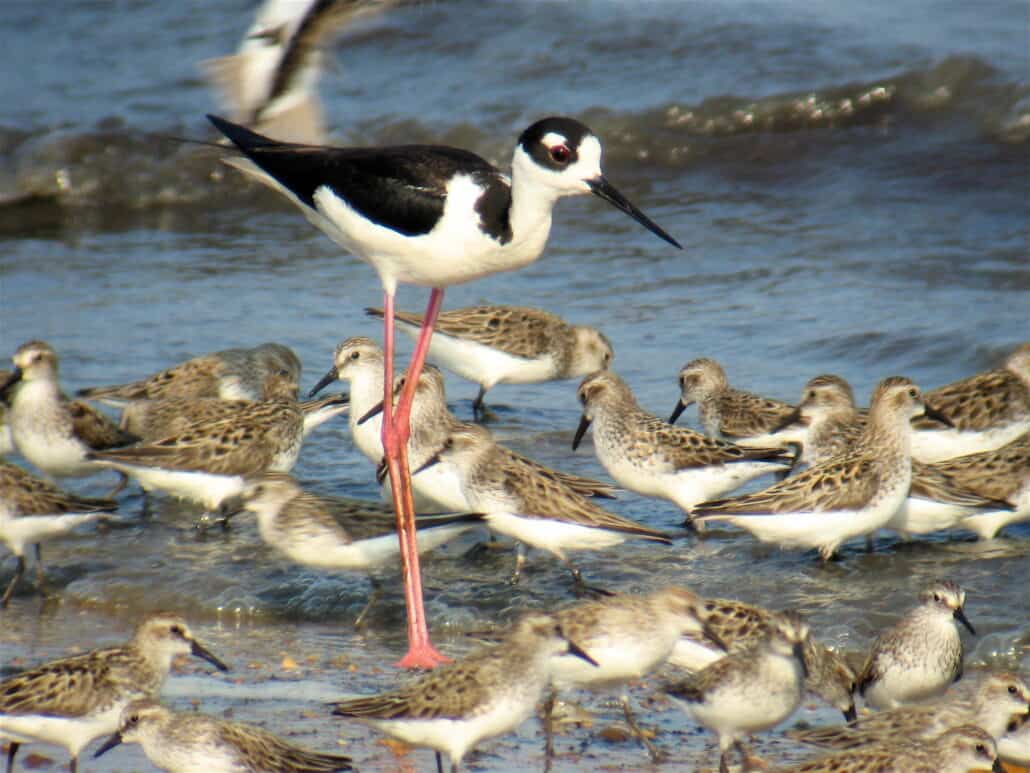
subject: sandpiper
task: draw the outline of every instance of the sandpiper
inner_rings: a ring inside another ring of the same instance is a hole
[[[858,677],[857,689],[870,705],[878,709],[895,708],[904,704],[926,700],[942,693],[962,676],[964,651],[958,627],[959,621],[975,636],[975,630],[964,613],[965,591],[952,580],[937,580],[920,592],[918,605],[897,623],[878,636]]]
[[[77,396],[91,400],[97,400],[119,408],[136,401],[166,400],[180,398],[218,398],[224,400],[258,400],[273,397],[265,392],[269,374],[278,373],[296,388],[301,372],[301,362],[289,347],[279,343],[267,342],[251,348],[233,348],[195,357],[142,379],[130,383],[82,389],[77,392]]]
[[[884,526],[905,501],[911,484],[910,418],[928,410],[917,387],[907,378],[893,377],[883,380],[874,392],[868,427],[852,449],[759,492],[731,499],[703,503],[694,510],[694,518],[725,521],[746,529],[759,539],[786,547],[817,548],[822,559],[828,561],[842,543],[851,538],[871,534]]]
[[[781,612],[774,616],[765,635],[749,648],[721,659],[682,681],[666,687],[664,691],[696,721],[717,734],[720,748],[720,773],[729,773],[729,750],[735,746],[746,761],[749,757],[743,740],[749,734],[772,728],[791,715],[801,702],[805,673],[803,650],[809,631],[807,623],[795,612]]]
[[[994,739],[982,729],[974,725],[964,725],[952,728],[930,741],[916,742],[904,735],[880,738],[862,748],[838,752],[802,762],[794,766],[776,769],[769,773],[967,773],[971,770],[1004,772],[998,760],[998,749]]]
[[[669,499],[689,514],[696,504],[732,490],[755,477],[789,467],[788,453],[781,448],[744,448],[716,438],[707,437],[688,428],[673,426],[642,410],[626,383],[611,370],[587,376],[578,389],[578,398],[584,409],[573,443],[573,450],[577,449],[588,427],[593,423],[594,447],[601,464],[624,487],[641,494]]]
[[[424,463],[423,469],[442,461],[452,465],[461,478],[465,496],[474,510],[484,513],[490,529],[519,541],[516,566],[511,582],[518,582],[525,562],[525,546],[534,547],[550,552],[570,569],[577,587],[583,586],[582,575],[571,563],[566,554],[569,550],[594,550],[608,548],[634,537],[670,544],[671,540],[666,534],[608,512],[540,468],[506,452],[494,442],[489,432],[479,425],[466,425],[450,434],[440,451]]]
[[[674,424],[682,412],[693,403],[697,402],[700,421],[706,433],[712,437],[721,437],[733,440],[761,435],[769,432],[791,414],[793,406],[781,401],[768,398],[746,391],[732,388],[721,365],[712,358],[697,358],[684,365],[679,374],[681,396],[669,419],[669,424]]]
[[[461,660],[438,669],[407,685],[383,694],[335,703],[333,714],[358,719],[406,743],[433,748],[437,754],[438,768],[442,770],[440,754],[449,755],[452,773],[456,773],[465,754],[481,741],[511,731],[532,715],[551,678],[556,658],[570,653],[594,665],[592,657],[568,637],[554,617],[530,612],[519,621],[501,643],[474,652]]]
[[[148,443],[90,455],[97,462],[134,476],[146,490],[158,489],[213,510],[217,509],[223,500],[241,492],[245,478],[268,472],[288,472],[297,461],[303,441],[306,418],[302,407],[295,399],[274,399],[252,402],[239,401],[231,404],[234,410],[220,419],[190,423],[176,434]],[[346,397],[340,396],[321,408],[330,415],[346,406]]]
[[[24,457],[47,475],[55,478],[80,477],[96,474],[104,469],[88,458],[90,452],[123,446],[136,441],[136,437],[119,429],[111,420],[83,401],[69,401],[61,392],[58,381],[58,356],[51,346],[41,341],[31,341],[19,346],[13,357],[14,371],[0,387],[0,396],[6,394],[9,405],[9,420],[14,444]],[[117,493],[126,483],[123,475],[122,482],[111,494]]]
[[[116,731],[123,708],[133,700],[157,697],[169,672],[173,657],[182,654],[191,654],[206,660],[220,670],[227,671],[227,666],[196,641],[189,627],[178,614],[156,613],[146,616],[127,644],[50,662],[20,673],[0,683],[0,737],[10,741],[7,770],[11,772],[16,754],[22,744],[39,742],[64,746],[71,756],[70,771],[76,773],[79,752],[93,740]]]
[[[17,556],[17,566],[14,577],[0,599],[0,608],[5,608],[25,572],[25,550],[30,544],[35,547],[37,584],[41,593],[47,592],[40,545],[44,541],[65,535],[78,526],[101,519],[104,513],[118,509],[116,500],[85,497],[62,491],[51,483],[37,478],[15,465],[0,460],[0,541]]]
[[[447,407],[443,375],[436,366],[427,365],[420,376],[412,406],[412,434],[409,440],[409,457],[414,468],[418,469],[441,448],[452,433],[472,425],[457,420]],[[465,497],[460,478],[448,465],[433,465],[422,469],[412,480],[414,491],[433,503],[450,503],[449,510],[469,509],[470,505]],[[535,468],[539,473],[558,481],[585,497],[616,498],[614,486],[593,479],[549,468],[498,444],[501,454],[510,461]],[[374,418],[381,409],[381,401],[365,417]],[[395,386],[395,394],[399,393],[405,377],[401,376]],[[385,473],[384,467],[380,464],[380,473]]]
[[[660,759],[659,751],[640,729],[633,716],[626,685],[653,672],[666,661],[680,637],[689,634],[701,638],[705,637],[704,625],[698,620],[697,609],[702,600],[687,588],[668,587],[645,595],[618,595],[594,601],[581,602],[554,613],[563,632],[591,655],[597,666],[569,656],[557,658],[553,663],[553,690],[544,710],[548,761],[553,757],[553,736],[551,730],[551,716],[557,692],[574,689],[622,689],[620,700],[627,724],[647,748],[654,762]]]
[[[480,386],[472,407],[477,418],[485,414],[484,399],[488,390],[500,383],[525,384],[580,377],[609,367],[615,353],[607,338],[594,327],[569,324],[557,315],[535,308],[500,305],[483,305],[441,312],[437,318],[428,356],[444,368]],[[423,325],[423,317],[415,313],[396,311],[397,328],[414,339]],[[373,316],[382,317],[384,312],[376,307],[365,311]]]
[[[1030,766],[1030,711],[1021,717],[1010,720],[1009,724],[1004,735],[997,741],[999,756],[1004,761],[1013,765],[1021,766],[1025,768]]]
[[[410,652],[400,664],[432,666],[444,659],[430,644],[421,597],[421,581],[414,541],[414,511],[407,458],[411,403],[443,298],[444,288],[495,273],[521,268],[538,259],[549,235],[553,209],[559,197],[591,193],[598,195],[674,246],[681,246],[618,192],[601,173],[601,142],[587,127],[574,119],[553,117],[535,122],[522,133],[515,146],[510,179],[478,155],[451,147],[414,145],[382,148],[327,148],[280,143],[214,116],[209,118],[248,158],[230,161],[247,174],[276,190],[298,206],[308,219],[343,248],[374,266],[384,287],[384,406],[382,437],[402,539],[402,555],[408,606]],[[399,283],[432,287],[422,330],[409,367],[407,382],[395,411],[392,402],[394,347],[394,297]]]
[[[395,528],[395,515],[392,508],[374,502],[316,495],[305,491],[291,476],[280,473],[267,473],[248,481],[240,494],[222,502],[220,513],[227,518],[246,510],[256,514],[260,534],[265,543],[302,565],[331,570],[358,570],[368,572],[374,590],[368,604],[358,618],[360,624],[379,594],[379,583],[371,574],[372,569],[399,561],[400,547]],[[483,516],[473,513],[421,517],[416,522],[419,553],[431,550],[482,524]]]
[[[120,744],[139,743],[150,762],[169,773],[186,773],[226,771],[245,771],[249,773],[327,773],[353,770],[350,757],[310,751],[288,743],[264,729],[251,725],[214,718],[195,711],[174,712],[152,699],[141,699],[129,703],[122,711],[117,729],[92,756],[98,758]]]
[[[731,653],[745,650],[767,633],[770,622],[775,619],[776,613],[761,607],[730,599],[706,599],[697,606],[695,614],[704,627],[702,633],[688,632],[678,640],[667,662],[689,672],[697,672]],[[842,712],[846,720],[852,720],[857,716],[853,695],[855,689],[856,675],[842,657],[816,640],[812,635],[805,641],[804,656],[806,671],[805,686],[808,691]]]
[[[285,141],[312,143],[323,143],[326,139],[326,127],[321,103],[316,93],[317,83],[323,70],[326,50],[340,31],[352,21],[397,4],[395,0],[267,0],[261,6],[235,54],[201,62],[201,66],[221,99],[231,110],[235,121]]]
[[[927,402],[950,420],[951,426],[928,422],[921,423],[913,438],[913,457],[921,461],[930,462],[998,448],[1030,430],[1030,343],[1023,343],[1007,356],[1000,368],[989,370],[933,390],[926,394]]]
[[[1010,672],[988,673],[964,690],[959,685],[931,701],[869,714],[842,726],[820,727],[790,732],[791,737],[805,744],[836,749],[855,749],[887,739],[896,739],[929,741],[952,727],[970,723],[981,728],[997,740],[1006,733],[1012,720],[1027,716],[1030,711],[1030,687],[1020,675]]]
[[[976,512],[963,519],[958,526],[974,531],[982,538],[991,539],[1005,526],[1030,519],[1030,431],[1007,445],[997,449],[938,462],[933,467],[942,469],[962,487],[994,501],[1007,503],[1008,507],[999,507],[990,512]]]

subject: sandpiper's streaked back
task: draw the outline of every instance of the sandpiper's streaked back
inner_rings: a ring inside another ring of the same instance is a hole
[[[62,491],[51,483],[34,477],[16,465],[0,460],[0,541],[14,553],[18,561],[15,574],[0,600],[0,608],[6,607],[25,571],[25,550],[30,544],[35,546],[37,581],[40,592],[45,592],[45,581],[40,544],[44,541],[62,536],[82,524],[95,521],[118,507],[116,500],[85,497]]]
[[[289,347],[279,343],[267,342],[251,348],[231,348],[195,357],[142,379],[123,384],[82,389],[77,392],[77,396],[91,400],[97,400],[119,407],[133,402],[187,398],[218,398],[224,400],[258,400],[273,397],[266,390],[269,375],[278,372],[296,387],[301,374],[301,362]]]
[[[189,423],[175,434],[144,444],[91,455],[98,462],[134,476],[146,490],[157,489],[213,509],[217,509],[223,500],[241,492],[245,478],[268,472],[289,472],[298,459],[304,437],[306,417],[302,405],[294,399],[275,399],[252,402],[237,401],[227,405],[233,409],[219,419]],[[346,409],[346,397],[340,396],[328,405],[321,405],[322,416],[331,416]]]
[[[592,657],[567,636],[554,617],[531,612],[517,622],[501,643],[478,650],[459,661],[442,667],[403,687],[379,695],[342,701],[334,706],[334,714],[357,719],[409,744],[433,748],[438,756],[445,753],[450,759],[452,773],[456,773],[465,754],[483,740],[510,732],[531,716],[551,678],[555,659],[570,653],[592,664]]]
[[[883,380],[874,392],[868,425],[862,437],[851,450],[756,493],[730,499],[705,503],[695,508],[695,518],[726,521],[746,529],[759,539],[786,547],[817,548],[823,560],[828,560],[847,539],[872,533],[884,526],[905,501],[911,484],[910,419],[928,410],[917,387],[908,378],[893,377]]]
[[[963,674],[964,649],[958,626],[962,624],[975,636],[975,630],[964,613],[965,592],[956,582],[938,579],[919,593],[919,604],[898,622],[878,636],[858,677],[857,689],[870,705],[879,709],[895,708],[903,704],[923,701],[941,694]]]
[[[0,388],[0,395],[10,403],[9,420],[14,443],[20,453],[35,466],[51,477],[84,477],[102,472],[104,468],[88,458],[90,452],[123,446],[136,441],[136,437],[122,430],[104,415],[83,401],[69,401],[61,392],[58,381],[58,356],[50,345],[41,341],[30,341],[20,346],[13,356],[14,370]]]
[[[152,699],[141,699],[128,704],[121,713],[118,728],[93,755],[96,759],[121,744],[138,743],[150,761],[160,769],[176,773],[235,771],[250,773],[328,773],[353,770],[350,757],[310,751],[288,743],[264,729],[251,725],[219,719],[195,711],[174,712]]]
[[[724,370],[720,364],[711,358],[698,358],[689,362],[680,370],[679,379],[681,396],[669,419],[670,424],[674,424],[682,412],[693,403],[697,403],[700,422],[709,436],[732,439],[747,438],[768,433],[794,411],[792,406],[783,402],[731,387]]]
[[[688,428],[670,425],[641,409],[630,389],[620,377],[610,370],[587,376],[579,387],[578,396],[583,412],[573,443],[573,450],[577,448],[588,427],[593,425],[594,447],[599,460],[612,477],[626,488],[641,494],[660,497],[672,501],[689,514],[696,504],[726,493],[760,475],[786,469],[789,465],[787,452],[780,448],[744,448],[716,438],[707,437]]]
[[[566,556],[569,550],[596,550],[615,546],[632,537],[670,544],[670,537],[664,533],[606,511],[536,465],[529,463],[499,447],[485,427],[469,424],[453,432],[438,453],[425,463],[424,468],[442,461],[450,465],[459,473],[465,495],[473,509],[484,514],[490,529],[519,541],[519,550],[512,582],[518,582],[525,561],[524,546],[535,547],[551,553],[569,568],[577,585],[582,586],[582,576]]]
[[[968,773],[972,771],[993,771],[1003,773],[1003,769],[998,761],[998,749],[994,739],[982,729],[974,725],[962,725],[950,729],[929,741],[915,741],[903,735],[881,737],[860,748],[821,756],[789,767],[777,768],[769,773]]]
[[[1030,431],[1030,342],[1020,345],[1004,359],[1002,366],[932,390],[926,394],[927,402],[950,420],[952,427],[928,421],[919,424],[913,438],[913,457],[921,461],[930,462],[997,448]]]
[[[696,607],[696,616],[704,627],[702,635],[689,632],[679,639],[669,658],[670,664],[691,672],[697,672],[730,653],[747,649],[767,634],[769,624],[777,613],[761,607],[730,599],[705,599]],[[817,641],[813,635],[805,641],[804,658],[806,669],[805,688],[841,712],[850,721],[856,717],[854,698],[856,676],[844,658]]]
[[[601,172],[601,142],[586,126],[571,118],[552,117],[535,122],[520,135],[515,147],[510,178],[476,154],[450,147],[417,145],[377,148],[330,148],[280,143],[214,116],[208,117],[248,158],[235,164],[244,172],[281,193],[301,209],[305,216],[338,244],[376,269],[384,288],[385,344],[383,442],[400,528],[405,531],[403,560],[408,604],[410,654],[401,663],[412,666],[437,664],[444,658],[430,645],[421,595],[421,580],[414,543],[414,513],[407,457],[411,403],[442,302],[444,287],[523,267],[538,259],[548,238],[554,206],[560,197],[592,193],[611,203],[671,245],[681,246],[613,187]],[[396,410],[392,404],[394,333],[394,298],[399,283],[432,287],[421,333]]]
[[[123,708],[133,700],[158,697],[175,655],[188,654],[203,658],[224,672],[228,668],[196,640],[186,622],[178,615],[170,613],[153,613],[142,620],[128,644],[50,662],[23,672],[0,683],[0,738],[9,739],[8,771],[21,744],[36,742],[55,744],[67,749],[71,757],[71,771],[75,773],[79,751],[94,739],[115,732]]]
[[[590,326],[571,325],[555,314],[535,308],[500,305],[483,305],[442,312],[438,315],[428,357],[448,370],[480,386],[472,405],[476,416],[483,414],[485,393],[499,383],[525,384],[580,377],[609,367],[615,353],[610,343],[600,331]],[[422,315],[397,311],[397,328],[415,339],[423,323]],[[371,316],[383,317],[382,309],[371,308],[366,310]]]
[[[684,680],[666,687],[665,691],[697,722],[717,734],[720,748],[720,773],[728,773],[729,750],[735,747],[747,761],[748,756],[743,740],[750,734],[774,727],[792,714],[801,702],[805,672],[803,650],[809,631],[807,623],[796,612],[781,612],[774,616],[765,635],[749,648],[721,659]]]
[[[929,741],[952,727],[963,724],[972,724],[982,728],[997,740],[1007,732],[1012,719],[1028,716],[1030,712],[1030,686],[1025,678],[1014,672],[987,673],[969,685],[959,684],[934,700],[868,714],[846,725],[813,728],[790,732],[791,737],[806,744],[834,749],[855,749],[887,739],[896,739]]]

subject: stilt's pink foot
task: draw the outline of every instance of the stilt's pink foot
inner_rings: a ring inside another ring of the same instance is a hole
[[[432,669],[439,665],[451,662],[451,660],[438,651],[430,641],[417,644],[411,644],[405,656],[395,664],[398,668],[413,669]]]

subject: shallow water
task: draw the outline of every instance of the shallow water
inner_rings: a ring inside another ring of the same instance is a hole
[[[532,304],[602,329],[616,347],[615,366],[647,408],[664,418],[677,400],[677,369],[694,356],[715,356],[739,386],[793,401],[809,376],[834,371],[849,379],[863,400],[882,376],[904,373],[928,389],[987,367],[1028,335],[1030,184],[1030,62],[1026,47],[1027,8],[1020,2],[822,3],[623,3],[595,0],[578,4],[431,2],[361,23],[339,43],[321,90],[337,138],[356,143],[435,141],[467,146],[504,166],[514,137],[535,117],[557,112],[582,118],[605,140],[607,176],[686,248],[676,252],[599,201],[562,202],[545,257],[525,270],[448,290],[446,308],[482,302]],[[67,2],[57,15],[32,2],[10,4],[6,72],[0,90],[0,351],[43,337],[60,353],[65,390],[129,380],[206,351],[276,339],[295,348],[305,365],[305,391],[328,369],[334,344],[350,335],[381,335],[361,310],[380,301],[376,277],[270,195],[246,186],[207,151],[162,140],[163,135],[211,137],[202,116],[216,108],[195,63],[231,51],[250,20],[250,2],[221,0],[202,4]],[[23,593],[0,618],[0,668],[7,670],[126,637],[144,611],[168,607],[186,611],[203,641],[235,667],[230,676],[173,678],[167,690],[173,703],[260,722],[305,744],[331,749],[341,738],[364,770],[430,769],[433,755],[419,750],[399,761],[364,728],[328,720],[321,702],[340,695],[384,689],[400,678],[388,665],[403,652],[403,599],[395,587],[361,636],[349,624],[366,599],[365,578],[309,572],[278,560],[243,519],[229,532],[194,530],[197,510],[165,501],[148,520],[138,520],[139,496],[125,496],[126,527],[47,547],[48,566],[62,600],[48,606]],[[699,542],[685,536],[670,548],[642,543],[578,559],[590,581],[627,592],[676,581],[706,594],[803,609],[822,639],[855,654],[906,608],[929,577],[949,576],[968,588],[968,614],[981,635],[969,640],[968,668],[1030,667],[1030,527],[1024,525],[987,544],[954,533],[905,544],[885,535],[870,556],[856,543],[825,569],[808,554],[771,550],[729,530]],[[545,556],[533,555],[522,587],[508,588],[511,553],[465,558],[470,538],[428,562],[426,592],[436,640],[453,656],[474,645],[468,634],[510,620],[525,607],[549,607],[570,599],[566,574]],[[604,478],[587,442],[575,455],[568,449],[578,416],[574,382],[494,389],[489,398],[503,442],[549,465]],[[342,419],[312,436],[294,473],[318,492],[375,497],[372,467],[352,448]],[[646,760],[635,744],[599,741],[595,730],[619,720],[619,710],[586,700],[601,711],[594,728],[563,737],[558,769],[637,768]],[[659,699],[642,714],[673,760],[662,768],[691,770],[716,761],[712,740]],[[540,762],[539,727],[528,722],[519,733],[486,746],[472,768],[499,771]],[[682,517],[672,505],[625,494],[611,509],[674,530]],[[124,748],[85,770],[151,770],[137,750]],[[448,378],[452,409],[467,418],[476,387]],[[779,734],[768,734],[757,748],[778,761],[799,755]],[[425,292],[402,289],[401,308],[422,306]],[[835,713],[819,707],[797,719],[836,722]],[[10,559],[0,562],[0,584],[14,571]],[[107,478],[75,486],[99,492]],[[279,668],[285,653],[302,667]]]

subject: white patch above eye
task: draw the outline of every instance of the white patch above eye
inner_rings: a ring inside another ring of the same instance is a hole
[[[566,137],[556,132],[549,132],[541,138],[541,141],[546,147],[551,148],[561,145],[568,145],[568,141]]]

